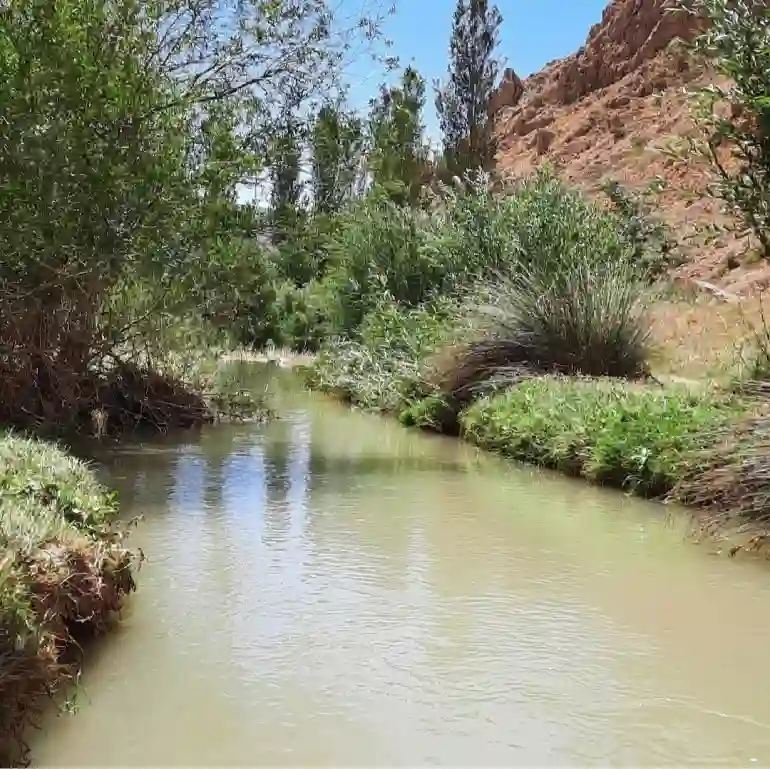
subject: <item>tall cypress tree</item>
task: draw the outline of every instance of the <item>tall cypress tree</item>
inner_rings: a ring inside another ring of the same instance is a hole
[[[315,212],[323,214],[333,213],[339,210],[347,200],[353,196],[355,183],[359,168],[362,150],[363,130],[360,119],[336,106],[330,104],[322,107],[316,117],[311,134],[312,166],[312,183]]]
[[[369,122],[370,143],[369,164],[374,183],[387,191],[393,200],[401,204],[415,204],[419,196],[427,159],[427,149],[423,135],[422,112],[425,102],[425,82],[415,68],[408,67],[404,72],[399,86],[382,88],[378,99],[372,101]]]
[[[492,168],[496,147],[488,114],[489,99],[497,85],[500,63],[495,56],[502,17],[497,7],[486,0],[458,0],[454,14],[450,50],[449,78],[445,84],[436,84],[436,107],[443,136],[444,161],[450,174],[460,176],[469,171]]]

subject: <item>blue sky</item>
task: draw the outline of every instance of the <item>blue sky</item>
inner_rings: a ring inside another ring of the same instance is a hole
[[[591,25],[599,21],[607,0],[496,0],[503,19],[500,36],[499,55],[505,66],[511,67],[522,77],[537,71],[546,63],[574,52],[584,43]],[[444,78],[447,69],[448,49],[452,16],[457,0],[396,0],[396,14],[387,21],[386,34],[394,43],[392,51],[404,66],[412,63],[431,85],[435,78]],[[371,61],[361,60],[351,68],[351,101],[354,107],[362,109],[376,92],[383,76]],[[428,135],[437,140],[439,135],[433,103],[432,86],[429,90],[425,119]]]

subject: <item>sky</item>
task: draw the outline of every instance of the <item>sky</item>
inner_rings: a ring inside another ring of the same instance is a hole
[[[584,43],[591,26],[599,21],[608,0],[496,0],[503,18],[498,53],[505,66],[513,68],[519,76],[524,77],[537,71],[550,61],[572,54]],[[396,12],[387,22],[384,34],[393,41],[392,55],[399,56],[401,66],[414,65],[430,86],[425,111],[426,132],[433,141],[438,140],[439,134],[433,101],[432,82],[446,75],[451,26],[456,0],[395,0]],[[376,93],[385,75],[370,60],[362,59],[350,67],[351,88],[350,101],[355,108],[362,110]]]

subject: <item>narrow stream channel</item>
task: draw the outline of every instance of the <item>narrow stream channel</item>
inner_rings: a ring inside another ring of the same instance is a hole
[[[770,764],[770,689],[764,680],[770,639],[770,571],[765,564],[712,557],[708,547],[684,543],[682,528],[665,524],[665,509],[488,457],[457,441],[425,436],[289,387],[280,394],[281,419],[267,426],[218,427],[177,441],[113,449],[103,458],[105,479],[119,490],[127,514],[146,516],[132,539],[148,556],[122,626],[89,653],[75,716],[51,714],[32,742],[33,764],[56,766],[353,766],[398,765],[513,766]]]

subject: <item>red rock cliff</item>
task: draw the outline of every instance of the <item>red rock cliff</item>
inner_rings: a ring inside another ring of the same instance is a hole
[[[675,162],[663,152],[669,141],[692,130],[685,86],[709,77],[702,67],[692,68],[688,56],[675,41],[692,39],[699,23],[693,16],[673,10],[669,0],[611,0],[599,22],[591,28],[584,46],[575,54],[547,65],[542,71],[522,81],[512,70],[507,70],[491,105],[499,142],[498,170],[520,176],[547,161],[554,165],[563,177],[591,191],[611,177],[631,188],[640,187],[659,177],[669,185],[659,200],[662,214],[682,239],[688,240],[699,228],[720,216],[714,203],[699,196],[706,178],[703,170]],[[728,269],[739,259],[746,244],[725,238],[692,248],[691,262],[680,271],[680,275],[702,277],[728,284],[746,283],[745,271]]]

